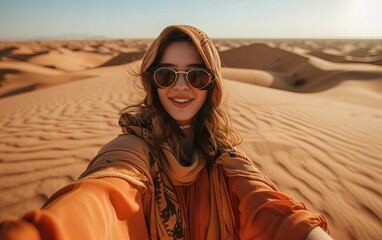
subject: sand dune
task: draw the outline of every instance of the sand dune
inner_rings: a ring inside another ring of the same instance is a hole
[[[44,66],[56,69],[60,69],[66,71],[77,71],[95,67],[98,66],[111,59],[112,56],[86,52],[75,52],[70,50],[66,48],[61,47],[51,51],[43,55],[35,56],[29,59],[28,58],[28,62],[35,64]]]
[[[136,61],[141,59],[143,56],[145,52],[139,51],[141,52],[137,52],[133,51],[135,52],[121,53],[119,54],[108,61],[99,66],[101,67],[118,65],[121,65]]]
[[[340,39],[333,40],[329,39],[321,40],[292,40],[283,40],[265,41],[265,43],[269,43],[273,46],[289,51],[301,53],[307,53],[312,56],[317,56],[325,60],[338,63],[364,63],[377,65],[381,66],[382,52],[382,44],[380,39],[347,40],[349,39],[342,40]]]
[[[0,98],[69,82],[94,76],[103,75],[102,71],[96,71],[89,75],[89,70],[112,66],[117,66],[129,63],[141,59],[151,40],[136,40],[132,41],[120,40],[113,41],[105,40],[90,40],[88,41],[51,41],[41,42],[37,41],[25,42],[0,42]]]
[[[260,86],[264,86],[268,87],[278,85],[276,84],[281,84],[284,82],[282,78],[281,79],[275,74],[265,71],[254,69],[229,68],[225,67],[226,68],[222,68],[222,76],[226,79],[235,79],[235,80]]]
[[[371,66],[367,64],[345,64],[333,63],[325,60],[312,57],[307,54],[299,54],[278,48],[269,44],[262,44],[257,43],[250,45],[241,47],[221,52],[222,65],[231,68],[240,68],[245,69],[239,78],[248,83],[251,82],[251,73],[253,76],[254,85],[261,81],[263,86],[265,84],[274,88],[291,91],[307,93],[312,92],[318,92],[332,88],[344,81],[349,80],[375,80],[382,79],[382,67],[378,66]],[[259,70],[263,70],[263,77],[259,77]],[[268,74],[268,79],[265,78],[264,74]],[[247,69],[253,69],[252,73]],[[229,70],[225,72],[228,73],[233,70]],[[269,79],[269,75],[271,75],[272,80]],[[245,71],[245,78],[243,75]]]
[[[338,55],[332,54],[332,52],[329,53],[325,52],[313,52],[308,54],[315,56],[320,58],[325,59],[329,61],[341,63],[357,63],[361,62],[366,63],[373,64],[381,66],[382,64],[382,58],[381,56],[369,57],[350,57],[346,55]]]
[[[319,43],[305,41],[297,47],[292,48],[290,42],[254,43],[250,41],[221,40],[217,43],[220,47],[224,66],[223,75],[228,98],[226,104],[234,126],[241,134],[244,140],[242,147],[261,170],[273,180],[281,190],[304,202],[313,211],[321,212],[328,218],[332,235],[336,239],[382,239],[382,215],[380,186],[382,182],[382,136],[382,88],[381,67],[375,64],[357,63],[336,63],[310,55],[311,51],[318,51]],[[9,214],[19,216],[27,211],[40,208],[47,198],[58,189],[76,179],[102,146],[120,133],[117,123],[119,111],[140,97],[135,78],[129,75],[130,68],[139,66],[139,62],[130,62],[140,58],[149,41],[118,41],[106,41],[29,43],[28,47],[15,47],[8,43],[0,43],[0,75],[6,81],[0,91],[14,84],[36,84],[43,87],[35,91],[0,98],[0,220]],[[76,69],[66,62],[70,57],[89,66]],[[45,66],[50,58],[58,66],[53,69]],[[9,57],[25,55],[24,61]],[[98,50],[100,58],[91,58]]]

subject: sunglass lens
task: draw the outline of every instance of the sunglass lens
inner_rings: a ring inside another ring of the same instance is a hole
[[[167,87],[171,86],[174,82],[176,78],[176,74],[173,70],[169,69],[158,69],[154,74],[154,79],[157,84],[162,87]]]
[[[188,80],[190,84],[191,85],[196,88],[202,88],[206,86],[210,81],[210,76],[207,72],[203,70],[195,69],[196,70],[191,70],[188,74]]]

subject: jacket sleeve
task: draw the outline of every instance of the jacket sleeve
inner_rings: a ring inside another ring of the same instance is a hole
[[[44,206],[41,210],[27,213],[21,218],[10,218],[0,223],[0,239],[5,240],[22,240],[20,239],[43,240],[95,239],[148,239],[148,233],[143,212],[141,195],[139,189],[125,180],[118,178],[103,178],[99,179],[90,179],[68,185],[54,194]]]
[[[235,193],[239,200],[240,235],[240,239],[254,239],[261,240],[270,239],[274,240],[289,239],[303,240],[314,227],[319,226],[327,232],[327,222],[323,215],[315,214],[308,211],[304,204],[295,201],[288,196],[275,190],[263,182],[243,177],[233,177],[231,180],[232,191]]]
[[[71,184],[56,192],[40,210],[27,213],[21,218],[8,219],[0,223],[0,240],[17,239],[48,239],[52,240],[87,239],[148,239],[148,231],[145,218],[145,208],[149,203],[152,184],[148,169],[149,151],[144,141],[133,135],[121,135],[105,145],[91,162],[86,170],[80,177],[80,181]]]
[[[239,211],[239,215],[238,220],[240,224],[239,231],[240,239],[263,240],[281,240],[288,239],[303,240],[314,227],[319,226],[326,231],[328,231],[326,218],[319,214],[314,214],[308,211],[303,203],[297,202],[287,195],[280,192],[270,179],[269,179],[256,168],[253,161],[248,158],[240,151],[237,151],[223,154],[215,162],[223,165],[226,174],[229,178],[231,191],[234,198],[233,201],[238,205]]]

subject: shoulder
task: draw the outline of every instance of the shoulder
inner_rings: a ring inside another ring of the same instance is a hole
[[[145,140],[140,137],[133,134],[122,134],[117,137],[106,144],[104,146],[93,160],[93,161],[98,162],[109,161],[107,162],[119,163],[123,162],[128,163],[133,163],[134,165],[138,165],[145,168],[149,167],[153,157],[149,146]]]
[[[149,147],[144,140],[134,135],[130,134],[121,134],[116,138],[112,140],[104,146],[92,160],[89,164],[85,172],[81,175],[80,179],[90,174],[101,171],[105,171],[105,169],[110,169],[107,171],[116,171],[116,169],[122,170],[120,169],[129,169],[133,167],[144,173],[148,176],[147,172],[148,173],[153,157],[149,148]]]
[[[244,165],[246,168],[250,168],[257,169],[254,165],[254,164],[241,149],[237,148],[231,148],[233,149],[228,149],[220,153],[215,162],[216,164],[220,164],[221,165],[226,169],[243,168]]]
[[[119,119],[118,121],[119,125],[121,128],[123,133],[126,133],[131,132],[129,128],[134,127],[144,128],[150,131],[152,130],[152,125],[151,118],[142,114],[134,114],[127,112],[121,114]]]
[[[121,178],[136,186],[140,189],[145,191],[149,188],[151,190],[153,186],[150,173],[150,165],[153,161],[153,157],[147,144],[140,138],[131,134],[122,134],[106,144],[92,160],[85,171],[78,178],[79,181],[87,179],[111,177],[112,178]]]
[[[234,148],[230,150],[223,152],[215,161],[214,165],[221,165],[228,177],[242,177],[247,179],[260,181],[265,183],[271,187],[275,190],[277,190],[277,188],[270,179],[263,174],[255,165],[254,161],[247,156],[242,150],[237,148]]]
[[[152,142],[152,123],[151,118],[148,117],[143,115],[127,113],[122,113],[119,119],[119,124],[121,128],[123,134],[131,134],[136,136],[144,140],[147,144],[151,146]]]

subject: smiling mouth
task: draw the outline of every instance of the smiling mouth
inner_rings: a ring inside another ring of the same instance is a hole
[[[192,99],[188,99],[178,98],[169,98],[175,102],[180,103],[186,103],[192,101]]]

